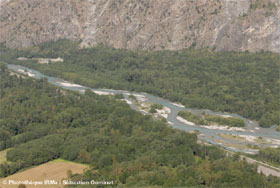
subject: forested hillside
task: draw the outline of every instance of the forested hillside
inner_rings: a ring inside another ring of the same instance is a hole
[[[48,84],[46,80],[35,80],[25,77],[11,76],[7,70],[7,66],[2,63],[0,67],[1,91],[0,102],[1,108],[0,141],[1,149],[12,148],[7,153],[8,162],[0,165],[0,177],[14,173],[21,169],[40,164],[58,158],[89,164],[91,168],[82,175],[73,175],[72,178],[76,180],[114,180],[114,186],[118,185],[139,187],[148,186],[161,186],[165,187],[184,186],[207,187],[280,187],[280,179],[273,177],[266,177],[262,174],[258,174],[255,167],[243,161],[239,161],[237,156],[227,158],[221,149],[197,144],[197,139],[196,135],[169,128],[164,122],[153,120],[151,116],[145,116],[132,110],[125,102],[117,100],[114,96],[99,96],[87,90],[84,95],[77,93],[63,90]]]
[[[69,41],[61,40],[61,41],[46,43],[39,46],[29,48],[22,50],[9,50],[3,47],[1,49],[0,59],[7,62],[25,65],[37,69],[46,74],[64,78],[78,83],[96,88],[104,87],[108,88],[143,91],[175,101],[180,102],[187,107],[209,109],[216,111],[224,111],[238,114],[251,119],[259,121],[261,126],[266,127],[273,125],[280,125],[280,105],[279,96],[280,88],[279,83],[280,55],[271,52],[249,53],[228,52],[218,53],[207,49],[201,50],[189,49],[175,52],[171,51],[153,52],[120,50],[108,48],[101,46],[85,49],[80,49],[78,43],[74,43]],[[65,62],[47,65],[38,65],[35,60],[19,61],[15,59],[18,57],[62,57]]]

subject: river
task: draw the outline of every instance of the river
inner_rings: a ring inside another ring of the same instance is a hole
[[[45,78],[47,79],[49,83],[56,85],[65,89],[76,91],[83,92],[87,89],[91,90],[98,93],[117,94],[119,93],[124,95],[127,100],[129,100],[129,95],[141,96],[147,100],[153,103],[161,104],[166,107],[170,108],[170,112],[167,116],[167,120],[170,126],[176,129],[182,130],[188,132],[199,131],[198,138],[205,141],[215,145],[218,145],[232,151],[237,152],[255,153],[259,150],[255,149],[249,148],[246,146],[253,143],[258,146],[270,146],[275,147],[280,146],[280,132],[275,131],[275,127],[267,128],[262,128],[258,126],[257,122],[255,122],[235,114],[224,113],[220,112],[214,112],[210,110],[201,109],[197,109],[187,108],[181,105],[178,105],[167,100],[162,98],[158,97],[145,93],[138,93],[126,91],[109,89],[99,89],[91,88],[71,83],[59,78],[56,78],[44,75],[41,73],[32,69],[18,65],[8,64],[8,68],[13,71],[36,79]],[[202,113],[203,111],[209,114],[223,115],[242,118],[246,124],[242,131],[238,130],[229,130],[231,129],[222,130],[205,126],[194,126],[190,124],[180,121],[176,119],[178,112],[183,110],[187,110],[197,114]],[[249,139],[239,140],[222,137],[221,134],[225,134],[225,133],[239,136],[243,138],[247,138],[248,136]],[[250,138],[254,138],[260,138],[266,140],[261,143],[254,143]],[[131,100],[130,107],[135,110],[140,111],[133,100]],[[245,147],[232,147],[236,145],[243,146]],[[140,112],[145,114],[143,111]]]

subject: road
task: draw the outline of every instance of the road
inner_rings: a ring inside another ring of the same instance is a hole
[[[280,177],[280,168],[275,167],[257,160],[253,159],[243,155],[240,155],[240,159],[242,159],[240,160],[245,159],[248,163],[253,164],[257,164],[258,166],[257,171],[258,169],[258,173],[262,173],[261,172],[267,176],[271,175],[275,176]],[[223,150],[227,152],[228,154],[233,155],[236,153],[230,151],[223,148]]]
[[[266,176],[271,175],[275,176],[280,177],[280,169],[273,166],[267,164],[250,158],[245,156],[240,156],[244,158],[245,158],[248,163],[255,164],[257,163],[258,167],[258,172],[261,173],[261,172],[266,175]]]

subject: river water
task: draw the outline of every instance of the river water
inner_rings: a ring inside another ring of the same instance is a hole
[[[219,136],[219,134],[226,133],[235,135],[246,136],[251,136],[260,137],[276,141],[277,142],[255,143],[255,145],[262,146],[273,146],[275,147],[280,145],[280,132],[275,131],[275,127],[269,128],[262,128],[258,126],[257,122],[255,122],[235,114],[216,112],[210,111],[212,110],[186,108],[180,105],[175,104],[165,99],[158,97],[145,93],[137,93],[126,91],[117,90],[109,89],[96,89],[69,83],[65,80],[44,75],[39,72],[29,68],[17,65],[8,64],[8,68],[18,73],[24,74],[33,78],[39,79],[42,78],[46,78],[48,82],[57,86],[70,90],[82,92],[87,89],[91,89],[93,91],[102,93],[119,94],[117,93],[123,94],[127,100],[130,94],[143,96],[147,100],[153,103],[161,104],[166,107],[170,108],[170,113],[168,114],[167,121],[169,122],[169,126],[173,127],[173,128],[189,132],[195,131],[199,131],[198,136],[199,139],[204,140],[212,144],[220,146],[232,151],[239,152],[256,153],[258,150],[245,147],[246,148],[235,148],[228,144],[223,144],[226,143],[243,145],[245,146],[253,142],[244,140],[242,142],[232,139],[226,138]],[[187,110],[192,112],[198,114],[202,113],[203,111],[209,114],[224,115],[241,118],[245,121],[246,125],[242,131],[238,130],[228,130],[211,129],[206,126],[194,126],[180,121],[176,119],[178,112],[183,110]],[[132,109],[139,111],[133,100],[131,100],[132,104],[129,104]],[[141,113],[145,113],[141,111]]]

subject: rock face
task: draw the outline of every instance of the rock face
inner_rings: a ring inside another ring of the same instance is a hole
[[[157,0],[27,0],[0,0],[0,43],[4,43],[10,48],[25,47],[43,42],[65,38],[73,40],[82,40],[81,46],[86,47],[95,45],[101,43],[112,47],[119,48],[153,50],[177,50],[192,47],[198,48],[209,47],[216,49],[218,51],[242,51],[246,50],[253,51],[267,50],[280,53],[280,0],[274,0]]]

